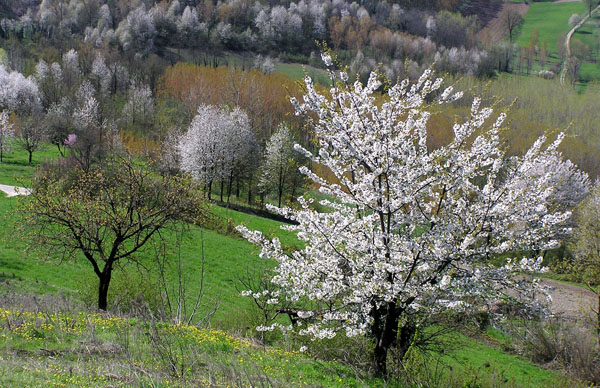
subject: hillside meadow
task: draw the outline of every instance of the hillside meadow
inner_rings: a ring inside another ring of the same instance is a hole
[[[356,342],[340,339],[312,342],[293,337],[270,336],[270,346],[258,346],[252,326],[261,321],[250,297],[241,297],[241,280],[247,269],[258,272],[272,265],[257,257],[257,249],[222,225],[243,224],[280,238],[284,244],[298,244],[294,235],[280,229],[278,222],[215,206],[210,207],[212,213],[225,221],[215,230],[190,226],[182,239],[176,242],[174,232],[166,277],[171,285],[179,281],[174,263],[180,258],[186,284],[188,304],[196,297],[202,270],[202,246],[204,253],[204,296],[201,316],[211,311],[218,301],[217,311],[200,327],[160,323],[152,315],[130,316],[140,305],[135,303],[136,297],[152,302],[160,285],[154,273],[127,265],[116,271],[109,298],[113,305],[113,314],[93,312],[96,281],[86,261],[60,263],[60,256],[44,258],[27,249],[27,243],[18,238],[16,208],[26,197],[0,199],[0,211],[3,226],[0,230],[0,280],[3,286],[0,308],[0,343],[4,353],[0,358],[0,386],[65,386],[105,387],[108,383],[126,387],[150,386],[154,387],[217,386],[327,387],[412,386],[409,381],[388,384],[381,380],[366,377],[352,366],[358,355],[345,346],[358,346]],[[451,351],[412,352],[405,367],[409,368],[414,379],[453,386],[540,387],[571,383],[559,372],[544,369],[519,357],[502,351],[502,342],[495,339],[494,333],[480,333],[474,338],[456,332],[443,335],[441,342],[451,344]],[[26,165],[25,159],[16,151],[9,160],[10,172],[2,175],[0,183],[27,182],[36,167]],[[57,156],[52,147],[47,147],[35,157],[35,162]],[[144,252],[144,262],[153,270],[151,252]],[[297,353],[301,344],[309,345],[307,354]]]

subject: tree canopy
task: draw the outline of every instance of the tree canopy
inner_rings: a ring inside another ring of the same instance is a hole
[[[286,227],[295,232],[306,247],[293,251],[284,249],[278,239],[268,239],[258,232],[239,227],[246,238],[261,247],[261,257],[275,260],[277,264],[272,282],[280,287],[272,296],[272,303],[291,302],[301,306],[299,327],[290,327],[277,323],[263,329],[295,329],[301,334],[317,338],[334,338],[340,330],[350,337],[369,333],[375,342],[374,365],[380,374],[386,374],[387,352],[398,339],[410,342],[408,319],[416,313],[432,314],[447,309],[463,310],[486,304],[500,297],[515,298],[516,294],[534,311],[543,311],[543,303],[533,297],[540,288],[536,282],[518,274],[541,270],[541,259],[512,259],[502,266],[493,265],[489,259],[498,255],[534,249],[546,249],[557,245],[556,236],[565,232],[569,211],[551,206],[556,183],[554,177],[555,163],[564,163],[557,150],[564,134],[551,141],[543,136],[521,157],[507,157],[498,135],[506,116],[481,107],[479,98],[473,101],[470,118],[453,126],[454,137],[448,144],[434,149],[427,148],[427,122],[432,103],[447,103],[461,97],[450,87],[441,92],[442,79],[432,79],[432,72],[427,70],[413,86],[406,80],[388,88],[383,102],[378,96],[382,83],[376,73],[372,73],[366,85],[359,83],[349,84],[347,74],[334,72],[332,58],[324,53],[324,60],[336,82],[328,96],[320,94],[307,76],[303,104],[293,99],[297,113],[310,116],[318,147],[315,154],[298,145],[297,149],[313,161],[328,168],[336,179],[327,180],[303,166],[301,170],[327,198],[320,201],[326,212],[315,211],[310,198],[299,197],[300,209],[272,209],[299,224]]]
[[[98,309],[107,309],[107,298],[112,272],[117,264],[122,261],[139,262],[143,257],[142,253],[151,241],[159,245],[164,243],[161,233],[173,223],[196,220],[204,212],[193,183],[176,176],[158,176],[149,169],[127,158],[113,157],[84,170],[71,164],[45,169],[34,179],[30,198],[22,205],[23,233],[34,243],[53,256],[58,255],[64,260],[84,259],[88,262],[99,280]]]

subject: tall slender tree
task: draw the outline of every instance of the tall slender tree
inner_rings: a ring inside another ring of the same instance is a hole
[[[2,111],[0,114],[0,161],[2,163],[4,154],[9,150],[13,140],[14,136],[13,126],[10,122],[10,118],[7,111]]]
[[[157,176],[149,169],[125,157],[116,157],[86,171],[76,167],[71,169],[51,168],[44,169],[33,181],[30,200],[23,205],[23,234],[34,245],[44,250],[53,257],[65,260],[85,260],[98,278],[98,308],[105,311],[108,307],[108,293],[114,268],[120,263],[126,261],[141,263],[148,258],[141,253],[153,242],[158,250],[166,243],[160,233],[177,222],[194,221],[202,214],[203,210],[194,185],[176,176]]]

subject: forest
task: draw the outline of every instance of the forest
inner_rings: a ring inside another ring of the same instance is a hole
[[[0,0],[0,387],[49,387],[594,387],[600,384],[600,113],[597,96],[600,91],[600,5],[599,1],[401,0]]]

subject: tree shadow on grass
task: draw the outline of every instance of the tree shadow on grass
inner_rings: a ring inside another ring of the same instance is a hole
[[[0,257],[0,275],[6,275],[6,272],[23,270],[24,268],[24,264],[19,262],[15,260],[8,260],[10,259]]]

